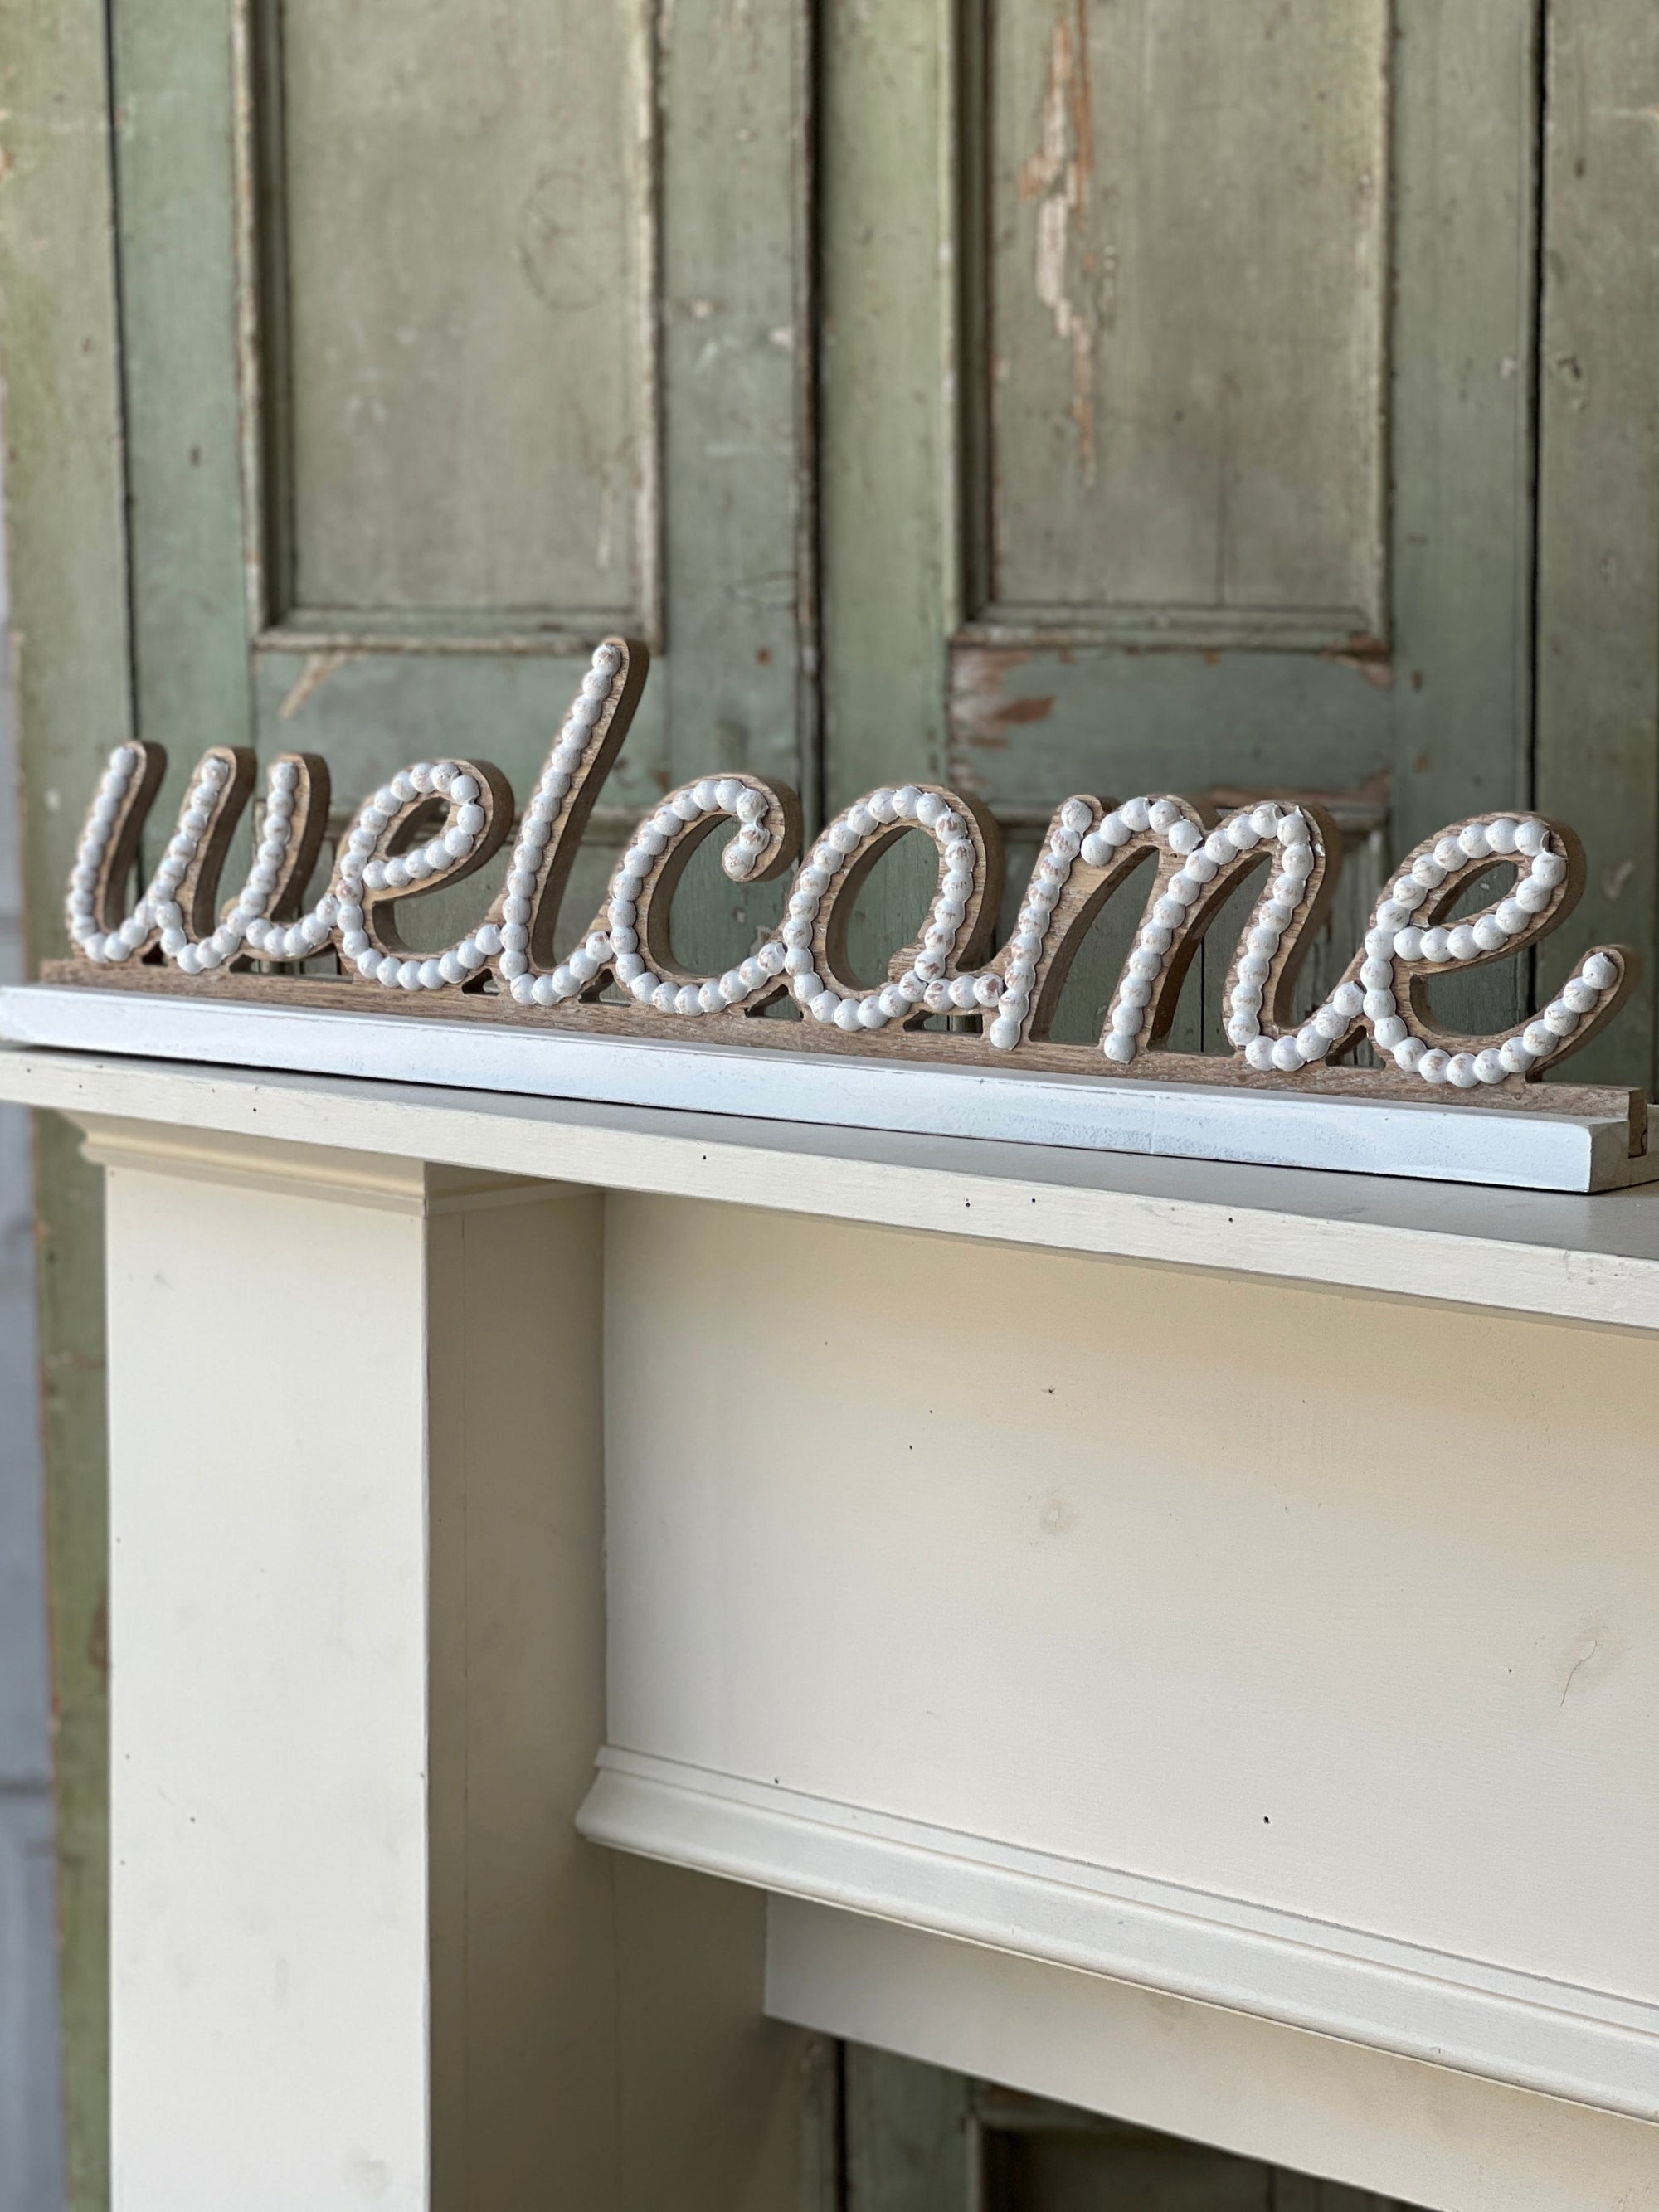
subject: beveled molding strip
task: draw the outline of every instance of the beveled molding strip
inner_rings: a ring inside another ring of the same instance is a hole
[[[1194,1889],[607,1745],[576,1825],[591,1841],[755,1886],[1261,2017],[1650,2121],[1659,2120],[1659,2008],[1653,2004]]]
[[[72,960],[46,964],[48,980],[185,992],[207,988],[280,1004],[362,1011],[392,1007],[659,1036],[672,1035],[1179,1083],[1290,1088],[1328,1096],[1465,1100],[1631,1119],[1632,1153],[1646,1141],[1639,1093],[1536,1089],[1536,1079],[1606,1027],[1635,986],[1635,957],[1620,946],[1595,947],[1536,1018],[1488,1036],[1453,1034],[1434,1023],[1426,993],[1434,975],[1516,955],[1553,930],[1577,902],[1586,875],[1580,842],[1568,826],[1524,813],[1474,816],[1413,848],[1375,906],[1363,942],[1325,1000],[1298,1023],[1291,1009],[1297,965],[1330,902],[1341,842],[1317,805],[1263,799],[1212,821],[1176,795],[1067,799],[1056,809],[1007,942],[994,947],[1004,869],[998,829],[982,807],[933,784],[872,792],[830,822],[793,874],[784,920],[750,955],[720,976],[693,974],[674,960],[671,909],[688,860],[707,836],[731,828],[720,862],[730,881],[756,884],[783,874],[800,852],[801,809],[793,792],[743,772],[701,779],[672,793],[637,825],[599,911],[579,941],[560,955],[559,911],[584,828],[621,746],[647,675],[646,648],[614,638],[600,645],[520,817],[504,776],[488,763],[453,760],[416,763],[363,801],[333,857],[325,890],[303,906],[329,815],[329,770],[315,755],[283,754],[269,764],[259,841],[244,886],[222,902],[219,879],[257,773],[251,751],[216,746],[198,763],[172,838],[136,905],[128,897],[143,826],[166,766],[161,748],[135,742],[115,750],[89,811],[67,894]],[[884,852],[909,833],[933,841],[939,877],[919,939],[893,953],[879,984],[852,974],[847,938],[860,887]],[[1107,900],[1148,865],[1153,878],[1097,1047],[1054,1042],[1051,1028],[1071,963]],[[1176,1054],[1164,1048],[1188,966],[1224,902],[1260,869],[1266,872],[1223,987],[1231,1054]],[[462,882],[513,836],[509,871],[484,920],[451,945],[422,953],[399,934],[399,908],[413,894]],[[1506,894],[1462,920],[1453,911],[1469,884],[1497,862],[1515,871]],[[1389,1065],[1373,1070],[1340,1065],[1365,1039]],[[800,1022],[755,1020],[786,997],[799,1003]],[[295,965],[333,955],[337,975],[300,975]],[[954,1018],[949,1034],[922,1027],[931,1016]]]

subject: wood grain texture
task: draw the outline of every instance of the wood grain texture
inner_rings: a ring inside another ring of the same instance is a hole
[[[1390,830],[1397,850],[1431,832],[1441,812],[1550,803],[1532,787],[1531,747],[1538,125],[1538,0],[1498,0],[1473,9],[1449,0],[1401,0],[1395,46],[1395,305],[1391,337],[1393,661],[1391,665]],[[1437,997],[1453,1026],[1493,1027],[1518,1018],[1528,986],[1524,969],[1446,981]]]
[[[1659,385],[1652,374],[1659,338],[1659,16],[1643,0],[1613,0],[1613,5],[1550,11],[1540,473],[1538,769],[1540,800],[1574,806],[1595,860],[1584,898],[1588,928],[1615,926],[1638,945],[1652,945],[1656,929],[1656,846],[1659,840]],[[1616,1037],[1607,1039],[1591,1063],[1596,1073],[1650,1081],[1655,1048],[1655,1001],[1650,981]]]
[[[964,2078],[892,2053],[850,2043],[845,2052],[845,2100],[848,2162],[845,2212],[974,2212],[977,2144],[972,2121],[972,2086]]]
[[[1386,15],[1380,0],[1333,13],[1313,0],[1251,0],[1219,15],[1198,0],[1170,7],[1026,0],[990,16],[984,143],[969,150],[990,205],[986,476],[968,494],[988,511],[985,620],[1078,635],[1102,623],[1124,641],[1294,643],[1346,649],[1354,636],[1383,633],[1383,331],[1388,197]]]
[[[275,580],[279,609],[344,610],[395,631],[404,613],[439,613],[499,627],[639,625],[649,608],[654,517],[651,374],[641,353],[654,327],[639,316],[641,268],[653,259],[650,196],[638,118],[654,112],[633,6],[494,0],[461,21],[423,9],[384,14],[315,0],[281,11],[271,28],[281,106],[258,126],[281,134],[267,165],[283,195],[279,218],[265,225],[266,250],[281,256],[265,289],[284,300],[280,358],[265,357],[266,378],[287,385],[271,492],[281,509],[285,573]]]
[[[822,494],[826,812],[882,780],[941,774],[945,744],[944,647],[957,594],[950,481],[953,461],[950,336],[955,313],[946,260],[953,9],[950,0],[829,0],[821,31]]]
[[[8,505],[18,732],[22,765],[27,934],[37,949],[50,943],[57,926],[57,882],[72,842],[73,808],[64,799],[130,731],[128,595],[106,27],[101,7],[72,0],[64,7],[22,9],[8,21],[0,62],[0,303],[3,304]],[[41,1346],[52,1589],[69,2185],[74,2212],[100,2212],[107,2195],[107,1635],[102,1254],[97,1180],[80,1161],[69,1131],[54,1120],[39,1130],[37,1159]]]

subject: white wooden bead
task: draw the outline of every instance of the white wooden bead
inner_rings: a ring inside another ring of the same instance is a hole
[[[1334,1009],[1350,1019],[1363,1011],[1364,992],[1357,983],[1350,980],[1339,984],[1332,992],[1329,1001]]]
[[[1434,848],[1434,858],[1448,876],[1463,867],[1469,858],[1456,836],[1449,835],[1441,838]]]
[[[1559,1034],[1547,1026],[1544,1020],[1537,1019],[1528,1024],[1522,1033],[1523,1042],[1536,1059],[1554,1054],[1559,1041]]]
[[[1084,838],[1080,849],[1080,857],[1091,866],[1104,866],[1109,860],[1113,848],[1109,840],[1099,830],[1091,833]]]
[[[1175,800],[1168,797],[1159,797],[1148,805],[1148,824],[1152,830],[1160,834],[1169,833],[1176,823],[1183,819],[1181,809]]]
[[[1309,847],[1311,841],[1311,827],[1307,817],[1298,810],[1293,810],[1283,817],[1278,825],[1277,835],[1279,843],[1287,848]]]
[[[1259,838],[1276,837],[1281,811],[1274,802],[1267,801],[1259,805],[1252,811],[1250,819]]]
[[[1316,1010],[1312,1018],[1312,1025],[1329,1042],[1334,1042],[1344,1035],[1351,1025],[1351,1019],[1328,1003]]]
[[[1413,1036],[1408,1035],[1395,1044],[1392,1051],[1396,1066],[1407,1073],[1417,1072],[1427,1049],[1422,1040]]]
[[[1261,840],[1250,817],[1247,814],[1239,814],[1231,818],[1224,827],[1224,833],[1228,842],[1238,853],[1251,850]]]
[[[1272,1053],[1272,1064],[1274,1069],[1285,1073],[1294,1073],[1305,1065],[1304,1056],[1295,1037],[1281,1037],[1273,1042]]]
[[[889,1017],[877,996],[867,996],[855,1003],[856,1023],[863,1029],[872,1030],[879,1030],[886,1024]]]
[[[1146,796],[1139,796],[1124,802],[1118,811],[1121,819],[1132,833],[1138,835],[1146,832],[1150,825],[1151,802]]]
[[[1467,1053],[1460,1053],[1451,1055],[1446,1071],[1446,1079],[1457,1089],[1472,1089],[1479,1081],[1474,1056]]]
[[[1597,952],[1590,955],[1584,962],[1581,971],[1583,981],[1594,992],[1603,993],[1614,988],[1620,979],[1620,970],[1613,960],[1605,954]]]
[[[1492,1085],[1503,1080],[1507,1072],[1498,1050],[1489,1048],[1480,1052],[1474,1059],[1474,1072],[1478,1081],[1484,1085]]]
[[[996,1048],[1006,1050],[1012,1049],[1018,1043],[1020,1036],[1020,1023],[1004,1013],[991,1024],[988,1034],[990,1042]]]
[[[913,1001],[896,982],[890,982],[879,993],[878,1004],[889,1019],[900,1018],[908,1014]]]
[[[1311,1064],[1322,1059],[1328,1052],[1331,1041],[1310,1021],[1297,1032],[1295,1040],[1296,1047],[1304,1062]]]
[[[1544,1025],[1555,1037],[1565,1037],[1577,1027],[1578,1016],[1564,1000],[1557,999],[1546,1008],[1541,1018]]]
[[[1486,825],[1486,842],[1491,852],[1502,855],[1512,854],[1516,850],[1518,824],[1512,817],[1500,817]]]
[[[1121,1004],[1127,1006],[1144,1007],[1151,1000],[1152,986],[1146,979],[1127,975],[1120,981],[1117,994]],[[1240,997],[1249,995],[1236,991],[1231,1002],[1236,1011],[1240,1009]],[[1255,995],[1259,1004],[1260,994],[1258,991]]]
[[[1547,828],[1544,823],[1534,818],[1529,818],[1517,823],[1515,842],[1516,851],[1528,856],[1537,854],[1546,848],[1547,842]]]
[[[1110,1029],[1119,1034],[1133,1036],[1138,1035],[1145,1018],[1143,1006],[1127,1004],[1121,1001],[1112,1010],[1109,1023]]]
[[[1396,1002],[1391,991],[1385,989],[1375,989],[1365,992],[1363,1002],[1363,1011],[1368,1020],[1376,1024],[1396,1012]]]
[[[1379,958],[1368,958],[1361,966],[1358,980],[1366,990],[1385,989],[1391,987],[1394,978],[1394,970],[1390,961]]]
[[[1599,994],[1582,975],[1571,978],[1563,987],[1560,996],[1566,1006],[1581,1017],[1591,1012],[1598,1004]]]
[[[1164,924],[1154,921],[1144,925],[1138,934],[1138,947],[1161,956],[1167,952],[1173,940],[1172,930]]]
[[[1431,1048],[1424,1052],[1418,1064],[1417,1073],[1424,1079],[1432,1084],[1438,1084],[1447,1081],[1450,1056],[1441,1048]]]
[[[1449,932],[1443,927],[1437,926],[1425,931],[1422,936],[1420,956],[1424,959],[1437,964],[1448,961],[1451,957],[1449,947]]]
[[[1550,887],[1528,878],[1518,882],[1512,896],[1516,905],[1530,916],[1541,912],[1550,904],[1553,895]]]
[[[1257,1035],[1245,1048],[1245,1060],[1252,1069],[1260,1072],[1267,1072],[1273,1067],[1273,1041]]]
[[[1383,1016],[1373,1024],[1373,1041],[1379,1048],[1390,1051],[1404,1040],[1408,1032],[1405,1022],[1397,1014]]]
[[[1225,1024],[1225,1033],[1230,1042],[1237,1048],[1243,1048],[1260,1034],[1260,1026],[1254,1014],[1244,1013],[1233,1015]]]
[[[1180,856],[1184,857],[1195,852],[1203,841],[1203,831],[1188,818],[1177,815],[1168,824],[1167,842],[1171,850]]]
[[[1530,877],[1532,881],[1551,890],[1564,881],[1566,872],[1566,862],[1559,854],[1546,851],[1537,854],[1531,862]]]
[[[1447,940],[1448,949],[1454,960],[1468,960],[1480,950],[1473,926],[1467,923],[1460,923],[1449,930]]]
[[[1137,1048],[1136,1040],[1132,1036],[1113,1030],[1105,1036],[1103,1048],[1105,1057],[1109,1060],[1118,1064],[1127,1064],[1134,1059]]]
[[[1523,1037],[1510,1037],[1498,1048],[1498,1056],[1504,1070],[1509,1073],[1524,1073],[1533,1064],[1536,1056],[1526,1044]]]
[[[1482,915],[1470,925],[1475,946],[1480,951],[1489,952],[1499,950],[1507,944],[1506,933],[1494,915]]]
[[[1419,927],[1409,926],[1395,933],[1393,943],[1393,951],[1397,958],[1409,963],[1418,961],[1422,956],[1423,931]]]
[[[1457,835],[1456,842],[1468,858],[1476,860],[1486,857],[1491,850],[1485,824],[1472,823],[1464,827]],[[1456,1082],[1456,1076],[1449,1079]]]

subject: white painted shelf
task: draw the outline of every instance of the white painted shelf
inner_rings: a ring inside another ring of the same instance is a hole
[[[793,1212],[1059,1249],[1271,1276],[1625,1328],[1659,1329],[1659,1188],[1595,1194],[1505,1190],[1320,1171],[1140,1157],[977,1138],[947,1137],[449,1089],[376,1079],[307,1076],[13,1046],[0,1048],[0,1097],[44,1108],[469,1167],[619,1189],[692,1196]]]

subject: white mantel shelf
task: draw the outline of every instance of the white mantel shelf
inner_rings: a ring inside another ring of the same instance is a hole
[[[381,1080],[296,1075],[20,1047],[0,1048],[0,1097],[41,1108],[416,1160],[606,1188],[700,1198],[789,1212],[1086,1254],[1267,1276],[1626,1328],[1659,1329],[1659,1186],[1595,1194],[1516,1191],[1303,1170],[1154,1158],[980,1139],[932,1136],[431,1087]]]

